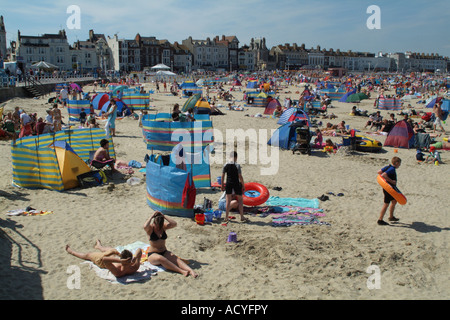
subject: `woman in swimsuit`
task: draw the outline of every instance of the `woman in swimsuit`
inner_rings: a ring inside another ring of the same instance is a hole
[[[148,261],[154,265],[161,265],[169,270],[180,273],[187,277],[187,276],[192,275],[195,279],[198,275],[182,260],[166,249],[165,243],[167,238],[166,230],[171,229],[177,226],[177,223],[172,219],[164,215],[161,212],[157,211],[144,223],[144,229],[149,237],[150,248],[148,255]]]

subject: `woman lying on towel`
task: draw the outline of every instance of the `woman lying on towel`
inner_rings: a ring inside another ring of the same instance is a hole
[[[70,254],[81,259],[91,261],[99,267],[103,269],[107,269],[117,278],[133,274],[139,269],[142,255],[142,250],[138,249],[134,257],[131,252],[127,250],[124,250],[120,253],[113,248],[107,247],[103,247],[99,239],[94,247],[99,250],[99,252],[81,253],[73,251],[68,244],[66,247],[66,251]]]
[[[150,247],[148,251],[148,261],[154,265],[161,265],[168,270],[180,273],[187,277],[187,276],[191,275],[195,278],[198,276],[184,261],[176,256],[166,248],[165,244],[167,237],[166,230],[171,229],[177,226],[177,223],[172,219],[164,215],[161,212],[157,211],[144,223],[144,229],[149,237]]]

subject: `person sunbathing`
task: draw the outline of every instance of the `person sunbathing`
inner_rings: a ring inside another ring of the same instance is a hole
[[[83,253],[77,252],[71,249],[67,244],[65,250],[70,254],[81,259],[93,262],[94,264],[103,269],[107,269],[117,278],[133,274],[139,269],[141,261],[142,252],[139,248],[134,256],[132,254],[129,250],[123,250],[120,254],[116,249],[108,247],[104,247],[98,239],[94,247],[100,251],[95,252]]]
[[[167,238],[166,230],[172,229],[177,226],[177,222],[161,213],[161,212],[157,211],[144,223],[144,228],[149,238],[150,247],[148,254],[148,261],[154,265],[161,265],[171,271],[177,272],[186,276],[192,275],[195,279],[198,276],[184,261],[176,256],[171,252],[167,250],[165,243]]]

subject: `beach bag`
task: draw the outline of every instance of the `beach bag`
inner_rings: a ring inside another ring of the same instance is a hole
[[[77,176],[79,183],[82,188],[88,188],[102,185],[104,183],[102,173],[104,176],[104,173],[99,171],[91,171]]]

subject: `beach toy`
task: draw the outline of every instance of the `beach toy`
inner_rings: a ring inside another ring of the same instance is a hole
[[[221,176],[218,176],[217,178],[217,182],[220,186],[221,184]]]
[[[207,222],[212,222],[213,220],[214,213],[212,211],[208,211],[204,213],[204,218],[205,216],[204,221]]]
[[[203,213],[199,213],[195,215],[195,220],[197,224],[202,225],[204,224],[205,220],[205,215]]]
[[[243,201],[244,205],[253,206],[257,206],[262,204],[267,201],[270,195],[269,190],[263,185],[258,183],[252,182],[250,183],[246,183],[245,186],[245,191],[243,195]]]
[[[436,167],[437,166],[439,165],[439,161],[437,159],[435,162]]]
[[[394,153],[398,153],[398,149],[394,149]]]
[[[230,232],[228,236],[227,242],[237,242],[237,236],[235,232]]]
[[[219,219],[221,218],[222,212],[221,210],[216,210],[213,212],[214,218]]]
[[[391,195],[400,205],[404,205],[408,202],[406,198],[400,191],[396,186],[392,186],[386,182],[386,180],[378,174],[377,178],[377,182],[381,185],[383,189]]]

